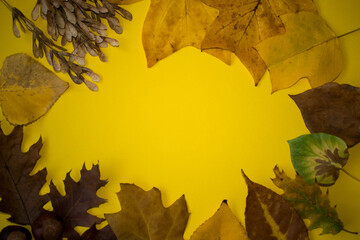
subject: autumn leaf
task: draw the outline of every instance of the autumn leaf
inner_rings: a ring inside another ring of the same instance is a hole
[[[245,219],[246,229],[251,240],[262,240],[266,239],[277,240],[281,240],[285,239],[290,240],[302,240],[309,239],[306,226],[301,218],[293,208],[282,197],[271,190],[259,184],[253,182],[242,172],[248,187],[248,195],[246,201]]]
[[[105,214],[106,219],[116,235],[118,239],[127,240],[133,239],[154,240],[179,240],[183,239],[183,235],[189,216],[186,203],[184,196],[181,197],[166,209],[162,203],[160,191],[156,188],[154,188],[147,192],[133,184],[121,184],[121,191],[117,194],[121,205],[121,211],[113,214]]]
[[[96,228],[95,224],[92,226],[86,231],[82,234],[79,240],[117,240],[117,239],[114,233],[110,227],[109,225],[99,230],[97,229]]]
[[[360,89],[346,84],[339,84],[334,82],[332,83],[328,83],[300,94],[290,96],[295,102],[301,111],[305,123],[310,132],[315,133],[326,133],[337,136],[345,141],[348,147],[352,147],[360,141]]]
[[[321,133],[310,134],[304,135],[288,141],[290,147],[292,164],[293,164],[295,170],[303,177],[305,182],[310,185],[314,184],[315,180],[320,186],[326,186],[333,185],[339,176],[339,172],[347,162],[349,156],[346,144],[342,139],[332,135]]]
[[[313,88],[317,87],[328,82],[335,80],[342,70],[343,66],[343,62],[342,55],[337,36],[327,24],[323,18],[318,15],[308,12],[299,12],[295,14],[290,14],[279,16],[286,27],[286,33],[280,36],[276,36],[265,40],[256,45],[256,49],[269,68],[273,92],[290,87],[303,78],[307,78]]]
[[[199,0],[151,0],[151,4],[144,23],[142,37],[143,45],[147,59],[147,63],[148,67],[152,67],[155,63],[168,56],[180,49],[187,46],[192,46],[201,49],[201,43],[209,27],[218,14],[216,10],[205,5]],[[209,53],[217,57],[228,64],[230,64],[231,58],[231,53],[226,51],[218,50],[210,50]]]
[[[48,195],[39,195],[42,188],[46,181],[47,170],[43,169],[30,176],[37,162],[40,157],[39,152],[42,146],[42,142],[41,138],[29,148],[28,152],[22,152],[21,148],[23,137],[23,128],[17,125],[9,135],[5,135],[0,127],[0,199],[0,211],[11,215],[8,220],[14,223],[25,225],[31,225],[41,212],[45,203],[49,200]]]
[[[209,29],[202,43],[202,49],[225,49],[234,52],[237,56],[247,68],[253,77],[256,85],[257,85],[268,67],[254,48],[254,46],[265,39],[285,33],[285,29],[281,19],[279,17],[280,15],[302,11],[310,11],[316,13],[316,8],[312,0],[222,0],[200,0],[209,6],[219,9],[219,15]]]
[[[59,78],[53,73],[28,55],[21,53],[6,57],[1,70],[0,83],[0,101],[2,110],[4,115],[9,122],[14,125],[27,125],[37,120],[45,114],[65,91],[68,87],[68,84]]]
[[[50,186],[50,197],[53,208],[53,212],[62,220],[63,226],[63,230],[62,237],[66,237],[70,240],[79,238],[79,234],[74,229],[74,227],[79,226],[90,227],[95,224],[101,223],[104,220],[92,215],[87,212],[89,209],[97,207],[107,200],[98,197],[96,193],[98,189],[106,185],[107,181],[100,179],[99,165],[94,165],[91,170],[86,170],[85,163],[81,171],[81,178],[77,183],[70,177],[70,173],[68,173],[64,181],[65,189],[65,196],[62,196],[51,181]]]
[[[282,171],[277,167],[274,168],[275,177],[273,181],[275,185],[285,191],[282,195],[291,206],[294,207],[302,218],[310,220],[309,231],[318,228],[322,228],[323,230],[321,234],[336,234],[343,230],[343,224],[339,218],[335,209],[330,206],[330,202],[328,198],[328,194],[323,194],[318,184],[308,185],[299,174],[294,180],[290,178]]]
[[[125,5],[132,4],[143,0],[106,0],[110,3],[112,3],[121,5]]]
[[[218,239],[225,240],[247,240],[249,239],[244,228],[233,214],[228,206],[226,201],[224,201],[219,208],[216,213],[199,227],[193,234],[189,240],[220,240]]]

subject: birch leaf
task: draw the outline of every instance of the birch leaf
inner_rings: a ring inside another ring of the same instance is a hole
[[[201,49],[201,43],[209,27],[218,14],[217,10],[209,7],[204,4],[199,0],[152,0],[144,23],[142,37],[143,45],[147,59],[148,67],[152,67],[155,63],[168,56],[180,49],[187,46],[191,46]],[[219,50],[210,51],[208,52],[230,65],[231,57],[231,53]]]
[[[181,197],[169,207],[165,208],[162,203],[160,191],[156,188],[154,188],[147,192],[133,184],[121,184],[121,191],[117,194],[122,208],[120,212],[113,214],[105,214],[105,217],[118,239],[127,240],[133,240],[137,239],[148,240],[182,240],[184,231],[188,220],[189,214],[184,196]]]
[[[310,185],[314,184],[315,180],[319,185],[326,186],[333,185],[339,176],[339,171],[347,162],[349,156],[346,143],[341,139],[335,136],[322,133],[315,133],[311,134],[303,135],[297,138],[288,141],[290,147],[292,164],[293,164],[295,170],[303,177],[305,182]]]
[[[310,185],[307,184],[300,175],[297,175],[295,179],[289,178],[282,170],[281,172],[276,166],[274,169],[275,177],[273,181],[275,185],[285,191],[282,195],[285,200],[287,200],[290,205],[296,209],[300,216],[304,219],[310,219],[309,231],[318,228],[322,228],[323,230],[321,234],[336,234],[342,230],[343,230],[343,224],[339,218],[335,209],[330,206],[330,202],[327,194],[323,194],[318,184]]]
[[[343,69],[343,59],[338,40],[336,35],[323,19],[318,15],[308,12],[301,12],[294,14],[289,14],[280,16],[286,28],[286,33],[280,36],[276,36],[259,43],[256,48],[262,58],[265,62],[269,69],[272,85],[272,92],[290,87],[303,78],[307,78],[313,88],[317,87],[328,82],[334,81]]]
[[[249,239],[244,228],[233,214],[230,209],[225,200],[219,208],[216,213],[199,227],[193,234],[189,240],[220,240],[218,239],[225,240],[247,240]]]
[[[245,219],[246,229],[251,240],[265,240],[263,239],[272,240],[309,240],[308,231],[306,226],[301,218],[293,208],[282,197],[271,190],[259,184],[252,182],[243,172],[243,175],[248,186],[248,195],[246,201]]]
[[[328,83],[300,94],[290,96],[295,102],[301,111],[305,123],[310,132],[315,133],[326,133],[337,136],[345,141],[348,147],[352,147],[360,141],[360,89],[346,84],[340,84],[334,82]]]
[[[68,84],[59,78],[52,72],[39,63],[31,57],[23,53],[19,53],[6,58],[1,69],[0,84],[0,103],[4,115],[9,122],[14,125],[27,125],[37,120],[45,114],[65,91],[68,87]]]
[[[254,46],[265,39],[285,33],[285,28],[279,16],[285,14],[301,11],[310,11],[316,13],[316,8],[312,0],[222,0],[200,0],[204,3],[219,10],[219,15],[211,26],[202,43],[202,49],[225,49],[234,52],[237,56],[247,68],[253,77],[256,85],[260,80],[268,67],[254,48]]]

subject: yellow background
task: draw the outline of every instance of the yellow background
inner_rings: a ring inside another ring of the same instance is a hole
[[[154,186],[162,191],[164,205],[168,206],[184,193],[191,214],[184,238],[189,239],[193,231],[216,211],[223,199],[227,199],[234,213],[243,224],[247,188],[241,174],[242,168],[249,178],[280,193],[270,180],[274,176],[272,169],[276,164],[287,172],[289,176],[294,177],[287,140],[308,133],[299,110],[287,94],[298,94],[310,88],[306,80],[289,89],[272,94],[268,73],[264,77],[258,87],[254,86],[252,78],[238,59],[234,58],[232,66],[228,66],[217,59],[191,47],[185,48],[160,62],[150,69],[146,68],[146,60],[141,41],[142,27],[150,1],[145,0],[125,7],[133,14],[133,21],[120,20],[124,30],[123,35],[109,34],[119,40],[120,47],[103,49],[108,58],[108,63],[102,63],[97,58],[87,57],[87,66],[100,74],[102,79],[97,93],[91,92],[83,85],[74,85],[67,75],[58,75],[70,83],[70,88],[43,118],[24,128],[25,137],[23,147],[24,152],[42,135],[44,145],[36,169],[48,168],[48,182],[52,179],[59,188],[63,188],[62,181],[68,171],[77,181],[83,162],[88,167],[99,162],[103,179],[108,179],[109,183],[97,193],[100,197],[107,198],[108,202],[92,212],[100,215],[120,211],[120,206],[116,194],[120,189],[119,183],[134,183],[146,190]],[[360,231],[360,184],[342,173],[336,184],[330,188],[330,200],[333,205],[337,204],[339,216],[348,230]],[[320,13],[338,35],[360,27],[360,0],[315,0]],[[11,13],[0,4],[1,38],[0,43],[0,64],[9,55],[20,52],[32,54],[31,34],[22,34],[18,40],[12,33]],[[345,69],[336,82],[360,86],[360,31],[340,39],[346,62]],[[360,144],[350,149],[350,159],[345,169],[360,177]],[[325,240],[340,239],[354,240],[360,237],[342,232],[335,236],[329,235],[319,236],[321,229],[310,231],[311,239]],[[10,0],[11,4],[17,7],[29,17],[36,1]],[[7,135],[12,128],[1,115],[2,127]],[[36,24],[46,31],[45,20],[37,20]],[[5,225],[7,216],[1,214],[0,226]],[[41,63],[48,67],[46,60],[42,58]],[[48,184],[42,191],[48,191]]]

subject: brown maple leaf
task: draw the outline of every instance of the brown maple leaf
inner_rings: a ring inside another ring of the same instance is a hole
[[[68,173],[64,181],[66,195],[62,196],[51,181],[50,186],[50,193],[49,193],[54,213],[62,220],[63,226],[63,230],[62,237],[66,237],[70,240],[79,238],[79,234],[74,229],[74,227],[79,226],[90,227],[95,224],[101,223],[104,220],[92,215],[87,212],[89,209],[97,207],[107,200],[98,197],[96,193],[98,189],[106,185],[107,181],[105,180],[100,180],[100,176],[99,165],[94,165],[91,170],[86,170],[85,163],[81,171],[81,178],[77,183],[70,177],[70,173]]]
[[[41,189],[46,181],[47,170],[45,168],[30,176],[29,174],[33,171],[35,165],[40,157],[39,152],[42,146],[42,142],[41,138],[34,144],[30,148],[28,152],[23,153],[21,150],[21,146],[23,138],[23,127],[17,125],[9,135],[5,135],[0,127],[0,199],[0,211],[11,215],[8,220],[18,224],[31,225],[40,214],[44,205],[49,199],[48,195],[39,195]]]
[[[302,11],[307,11],[316,12],[316,8],[312,0],[222,0],[200,0],[209,6],[219,9],[219,14],[207,33],[202,43],[201,49],[223,49],[233,51],[247,68],[253,77],[256,85],[257,85],[267,68],[266,64],[254,48],[255,45],[268,38],[285,33],[285,28],[279,16],[284,14]]]
[[[109,225],[99,230],[97,230],[95,224],[92,226],[86,231],[82,234],[79,240],[117,240],[116,236],[112,230]]]

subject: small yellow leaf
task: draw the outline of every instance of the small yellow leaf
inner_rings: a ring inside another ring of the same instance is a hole
[[[215,214],[198,228],[193,234],[189,240],[220,240],[218,239],[225,240],[247,240],[249,239],[244,228],[233,214],[227,204],[223,202],[220,207]]]
[[[312,88],[317,87],[325,83],[335,80],[342,70],[343,66],[343,62],[342,55],[337,37],[331,28],[326,24],[325,20],[318,15],[308,12],[301,12],[294,14],[289,14],[281,16],[287,32],[283,35],[272,37],[258,44],[256,48],[269,69],[272,85],[272,92],[282,89],[289,88],[302,78],[307,78]]]
[[[27,125],[37,120],[45,114],[57,100],[66,90],[68,87],[68,83],[60,79],[52,72],[26,54],[20,53],[6,57],[1,70],[0,81],[0,103],[4,115],[9,122],[14,125]]]

